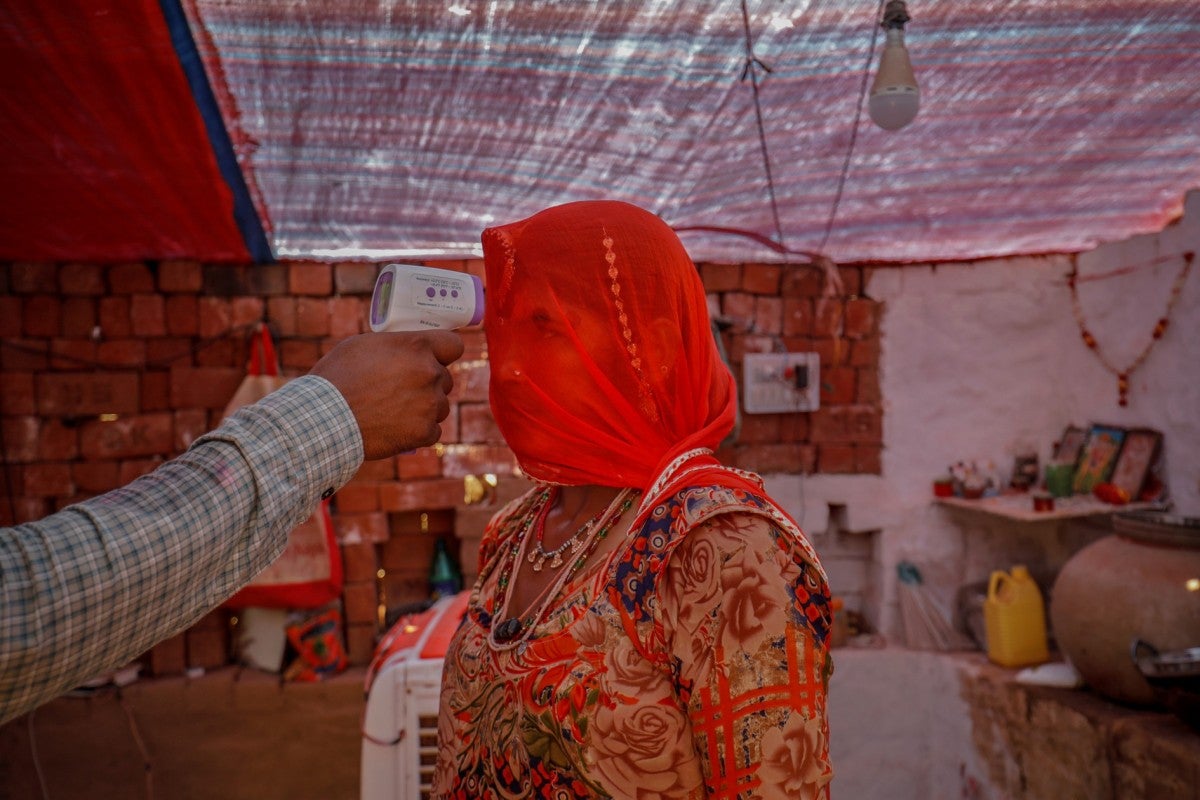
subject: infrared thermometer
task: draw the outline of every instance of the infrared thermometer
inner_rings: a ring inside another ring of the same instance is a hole
[[[416,331],[427,329],[455,329],[469,325],[476,325],[482,320],[484,308],[484,292],[481,280],[476,276],[464,272],[406,264],[389,264],[383,267],[376,280],[370,307],[370,327],[373,332]]]

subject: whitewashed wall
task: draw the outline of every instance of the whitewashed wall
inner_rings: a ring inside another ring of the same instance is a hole
[[[885,401],[883,470],[881,476],[766,476],[768,489],[801,521],[825,563],[834,590],[884,632],[889,643],[904,642],[897,607],[896,562],[908,558],[922,565],[932,589],[948,604],[958,584],[986,578],[990,571],[1024,561],[1057,567],[1086,540],[1107,532],[1087,525],[1017,524],[949,511],[931,504],[931,480],[959,459],[991,459],[1007,470],[1015,453],[1033,447],[1043,462],[1067,423],[1103,422],[1160,429],[1166,437],[1168,487],[1178,513],[1200,517],[1200,263],[1193,268],[1166,334],[1133,376],[1128,408],[1118,407],[1115,380],[1081,341],[1065,280],[1071,258],[1056,256],[877,270],[866,291],[886,304],[882,325],[882,394]],[[852,800],[901,800],[1002,797],[1004,793],[990,786],[972,745],[971,722],[953,672],[961,665],[953,658],[892,648],[836,651],[830,697],[835,796]],[[1190,194],[1183,219],[1159,234],[1103,246],[1078,258],[1084,276],[1170,258],[1119,277],[1082,283],[1080,292],[1090,328],[1114,363],[1124,366],[1136,356],[1163,312],[1184,251],[1200,252],[1200,193]]]
[[[1003,537],[992,537],[990,553],[964,535],[962,522],[931,504],[931,480],[959,459],[991,459],[1006,473],[1016,452],[1032,447],[1044,462],[1067,423],[1101,422],[1158,428],[1165,434],[1168,486],[1178,513],[1200,517],[1200,264],[1194,265],[1165,335],[1132,377],[1128,408],[1118,407],[1116,379],[1084,345],[1074,318],[1065,278],[1072,263],[1066,255],[875,270],[865,291],[883,302],[881,380],[885,409],[882,476],[767,476],[768,489],[797,515],[821,552],[830,504],[845,511],[850,531],[875,530],[872,565],[864,572],[842,565],[838,551],[828,554],[835,593],[840,580],[865,582],[866,611],[883,630],[895,632],[895,563],[905,557],[929,566],[931,580],[947,592],[960,582],[986,578],[988,570],[1007,566],[1031,547],[1019,530],[1012,534],[1013,553],[1005,554]],[[1080,294],[1089,327],[1113,363],[1124,366],[1137,356],[1163,312],[1184,251],[1200,252],[1200,191],[1189,194],[1183,218],[1162,232],[1102,246],[1077,258],[1083,277],[1130,266],[1139,267],[1118,277],[1081,283]]]

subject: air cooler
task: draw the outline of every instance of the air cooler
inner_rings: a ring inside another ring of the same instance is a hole
[[[401,617],[379,642],[365,680],[366,704],[363,719],[361,769],[361,800],[415,800],[428,798],[436,759],[438,705],[442,668],[447,647],[466,610],[468,591],[440,599],[425,611]]]

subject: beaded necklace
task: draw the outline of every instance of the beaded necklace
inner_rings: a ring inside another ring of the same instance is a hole
[[[1183,253],[1184,263],[1174,282],[1164,313],[1156,323],[1146,344],[1129,365],[1123,369],[1114,365],[1102,351],[1097,340],[1087,327],[1077,292],[1077,284],[1080,280],[1077,262],[1073,264],[1067,281],[1071,294],[1073,312],[1083,340],[1086,346],[1093,351],[1102,365],[1117,378],[1118,404],[1123,407],[1128,406],[1129,376],[1143,363],[1156,342],[1162,338],[1168,326],[1170,314],[1178,300],[1192,264],[1193,252]]]
[[[535,600],[524,617],[512,616],[499,622],[495,621],[508,611],[511,594],[508,590],[514,573],[524,557],[530,540],[529,529],[534,524],[544,524],[544,516],[548,512],[550,492],[548,488],[531,508],[525,521],[506,554],[506,560],[499,577],[495,607],[497,612],[488,635],[488,643],[494,650],[503,651],[519,647],[523,650],[533,630],[562,589],[587,561],[599,543],[605,539],[612,527],[632,505],[638,493],[635,489],[623,489],[602,513],[587,524],[592,527],[581,545],[578,556],[561,570],[553,582]]]
[[[530,528],[538,518],[542,516],[548,509],[548,501],[551,495],[551,488],[546,488],[536,496],[525,512],[525,517],[519,527],[519,531],[513,535],[511,542],[504,555],[497,581],[499,596],[495,606],[498,614],[515,567],[518,562],[516,556]]]

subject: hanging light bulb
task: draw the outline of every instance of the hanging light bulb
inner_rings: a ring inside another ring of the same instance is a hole
[[[907,125],[916,117],[919,106],[919,91],[904,40],[904,25],[910,19],[903,0],[889,0],[883,14],[881,25],[886,31],[886,40],[881,57],[880,64],[870,95],[868,108],[871,119],[880,127],[886,130],[897,130]]]

